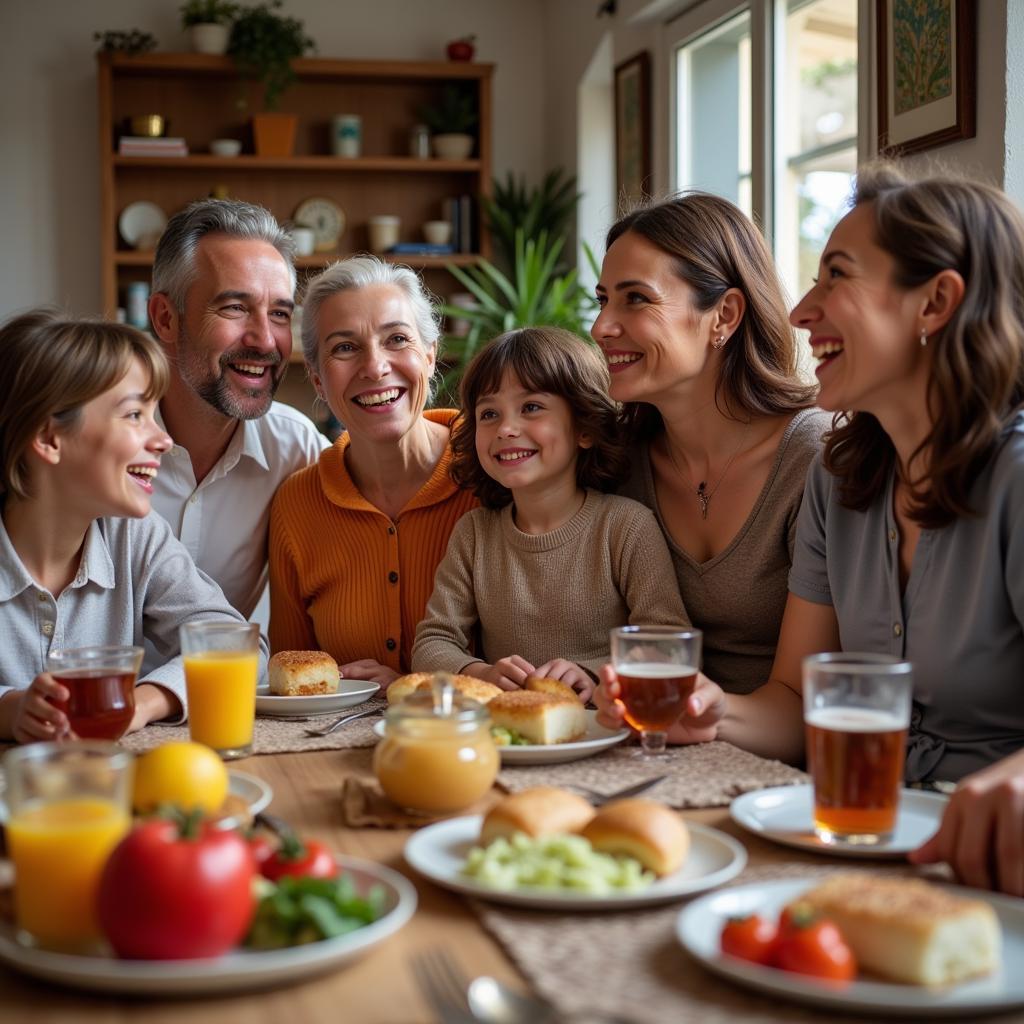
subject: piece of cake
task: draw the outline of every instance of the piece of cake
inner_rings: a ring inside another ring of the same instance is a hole
[[[840,929],[861,967],[897,982],[934,986],[947,985],[996,971],[1001,961],[1001,935],[997,917],[990,903],[956,895],[943,888],[918,879],[877,878],[864,874],[845,873],[835,875],[801,896],[795,903],[808,906],[832,920]]]
[[[339,687],[339,670],[336,661],[328,653],[317,651],[281,651],[271,657],[269,663],[269,687],[271,695],[282,696],[303,696],[336,693]]]

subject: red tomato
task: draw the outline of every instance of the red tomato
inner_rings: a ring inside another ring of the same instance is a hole
[[[473,44],[475,40],[475,36],[468,36],[450,42],[447,46],[447,55],[449,60],[456,61],[471,61],[474,55],[475,50]]]
[[[339,868],[334,857],[324,845],[314,840],[301,840],[293,834],[287,833],[283,835],[281,844],[260,867],[261,874],[273,882],[285,876],[331,878],[338,876]]]
[[[730,918],[723,929],[720,940],[722,952],[738,958],[766,965],[770,964],[773,958],[777,934],[777,928],[773,923],[757,915]]]
[[[259,834],[249,836],[248,843],[257,871],[261,872],[265,863],[273,856],[277,849],[277,843],[266,835]]]
[[[190,826],[155,818],[137,827],[114,848],[102,873],[97,900],[101,928],[120,957],[144,959],[186,959],[218,956],[241,941],[248,929],[256,907],[250,886],[256,871],[252,855],[244,839],[236,833],[202,824],[194,836],[187,835]]]
[[[796,915],[790,924],[780,935],[776,949],[775,964],[782,969],[835,981],[849,981],[855,976],[857,968],[853,954],[836,925],[827,919],[819,919],[804,923]]]

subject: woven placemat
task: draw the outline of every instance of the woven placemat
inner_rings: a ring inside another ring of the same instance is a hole
[[[677,808],[691,808],[727,806],[733,798],[747,791],[773,786],[808,783],[809,775],[779,761],[762,758],[722,741],[669,748],[665,754],[646,760],[636,747],[620,746],[585,760],[553,765],[507,766],[499,772],[498,783],[506,791],[515,792],[540,784],[571,787],[575,784],[608,794],[648,778],[664,775],[668,777],[643,795]]]
[[[308,718],[278,718],[256,717],[252,755],[259,755],[333,749],[348,749],[372,747],[379,741],[372,728],[388,705],[385,699],[376,699],[338,712],[338,716],[319,716]],[[150,725],[119,740],[122,746],[137,753],[143,752],[169,742],[190,739],[187,724],[183,726]],[[335,717],[361,710],[368,707],[375,709],[368,716],[346,723],[326,737],[309,737],[305,730],[325,727]]]
[[[470,904],[534,988],[565,1014],[601,1011],[641,1023],[667,1021],[682,1024],[776,1024],[780,1021],[835,1024],[835,1012],[808,1009],[773,996],[764,996],[717,978],[692,959],[675,938],[675,924],[682,906],[675,904],[645,911],[632,910],[615,913],[569,914],[507,909],[473,900]],[[837,870],[814,865],[786,864],[748,869],[735,880],[734,885],[779,879],[817,879]],[[881,1017],[841,1016],[842,1022],[877,1024]],[[904,877],[915,870],[908,867],[871,872]]]

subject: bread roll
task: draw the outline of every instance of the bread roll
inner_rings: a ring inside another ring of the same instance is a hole
[[[336,693],[339,687],[339,670],[336,661],[328,653],[317,651],[282,651],[273,655],[269,662],[269,687],[271,695],[284,696],[300,696]]]
[[[981,900],[960,897],[922,880],[879,878],[865,874],[845,873],[836,875],[801,896],[795,903],[808,906],[832,920],[840,929],[861,967],[898,982],[930,986],[950,984],[995,971],[1001,963],[1001,936],[997,917],[991,905]]]
[[[519,690],[500,693],[489,702],[488,709],[494,726],[515,731],[530,743],[544,745],[568,742],[580,739],[585,735],[587,727],[586,713],[581,703],[571,691],[568,696],[529,690]]]
[[[681,867],[689,850],[689,832],[681,816],[662,804],[644,798],[632,798],[612,802],[600,809],[582,831],[582,835],[589,840],[594,849],[605,853],[631,856],[660,877],[673,873]]]
[[[407,674],[394,680],[387,689],[387,697],[389,704],[394,704],[404,699],[417,690],[430,687],[435,673],[422,672]],[[499,687],[485,681],[462,675],[451,675],[453,686],[462,695],[486,704],[495,696],[503,692]]]
[[[563,682],[545,677],[528,676],[523,687],[529,691],[542,692],[565,698],[566,696],[579,702],[579,696],[572,688]]]
[[[485,817],[481,828],[480,845],[486,846],[499,837],[510,837],[518,831],[532,837],[574,833],[580,831],[594,815],[594,809],[583,797],[555,787],[538,786],[507,796],[497,803]]]

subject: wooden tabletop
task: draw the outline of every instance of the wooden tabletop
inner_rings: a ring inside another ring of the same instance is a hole
[[[289,986],[242,995],[182,1000],[114,997],[79,992],[23,977],[0,964],[0,1019],[11,1024],[71,1024],[116,1024],[138,1021],[148,1024],[279,1024],[283,1022],[377,1024],[433,1024],[436,1018],[418,994],[409,963],[416,952],[444,945],[473,975],[488,974],[522,988],[525,982],[460,897],[419,879],[405,864],[401,852],[411,831],[373,828],[353,829],[340,824],[340,797],[343,780],[350,774],[369,775],[372,750],[360,749],[260,756],[233,763],[242,771],[261,777],[272,786],[274,795],[270,810],[307,834],[327,842],[335,850],[388,865],[410,878],[418,890],[419,906],[409,924],[360,959],[335,971]],[[759,840],[732,825],[726,808],[685,812],[686,818],[719,828],[740,838],[747,847],[752,865],[814,859]]]

